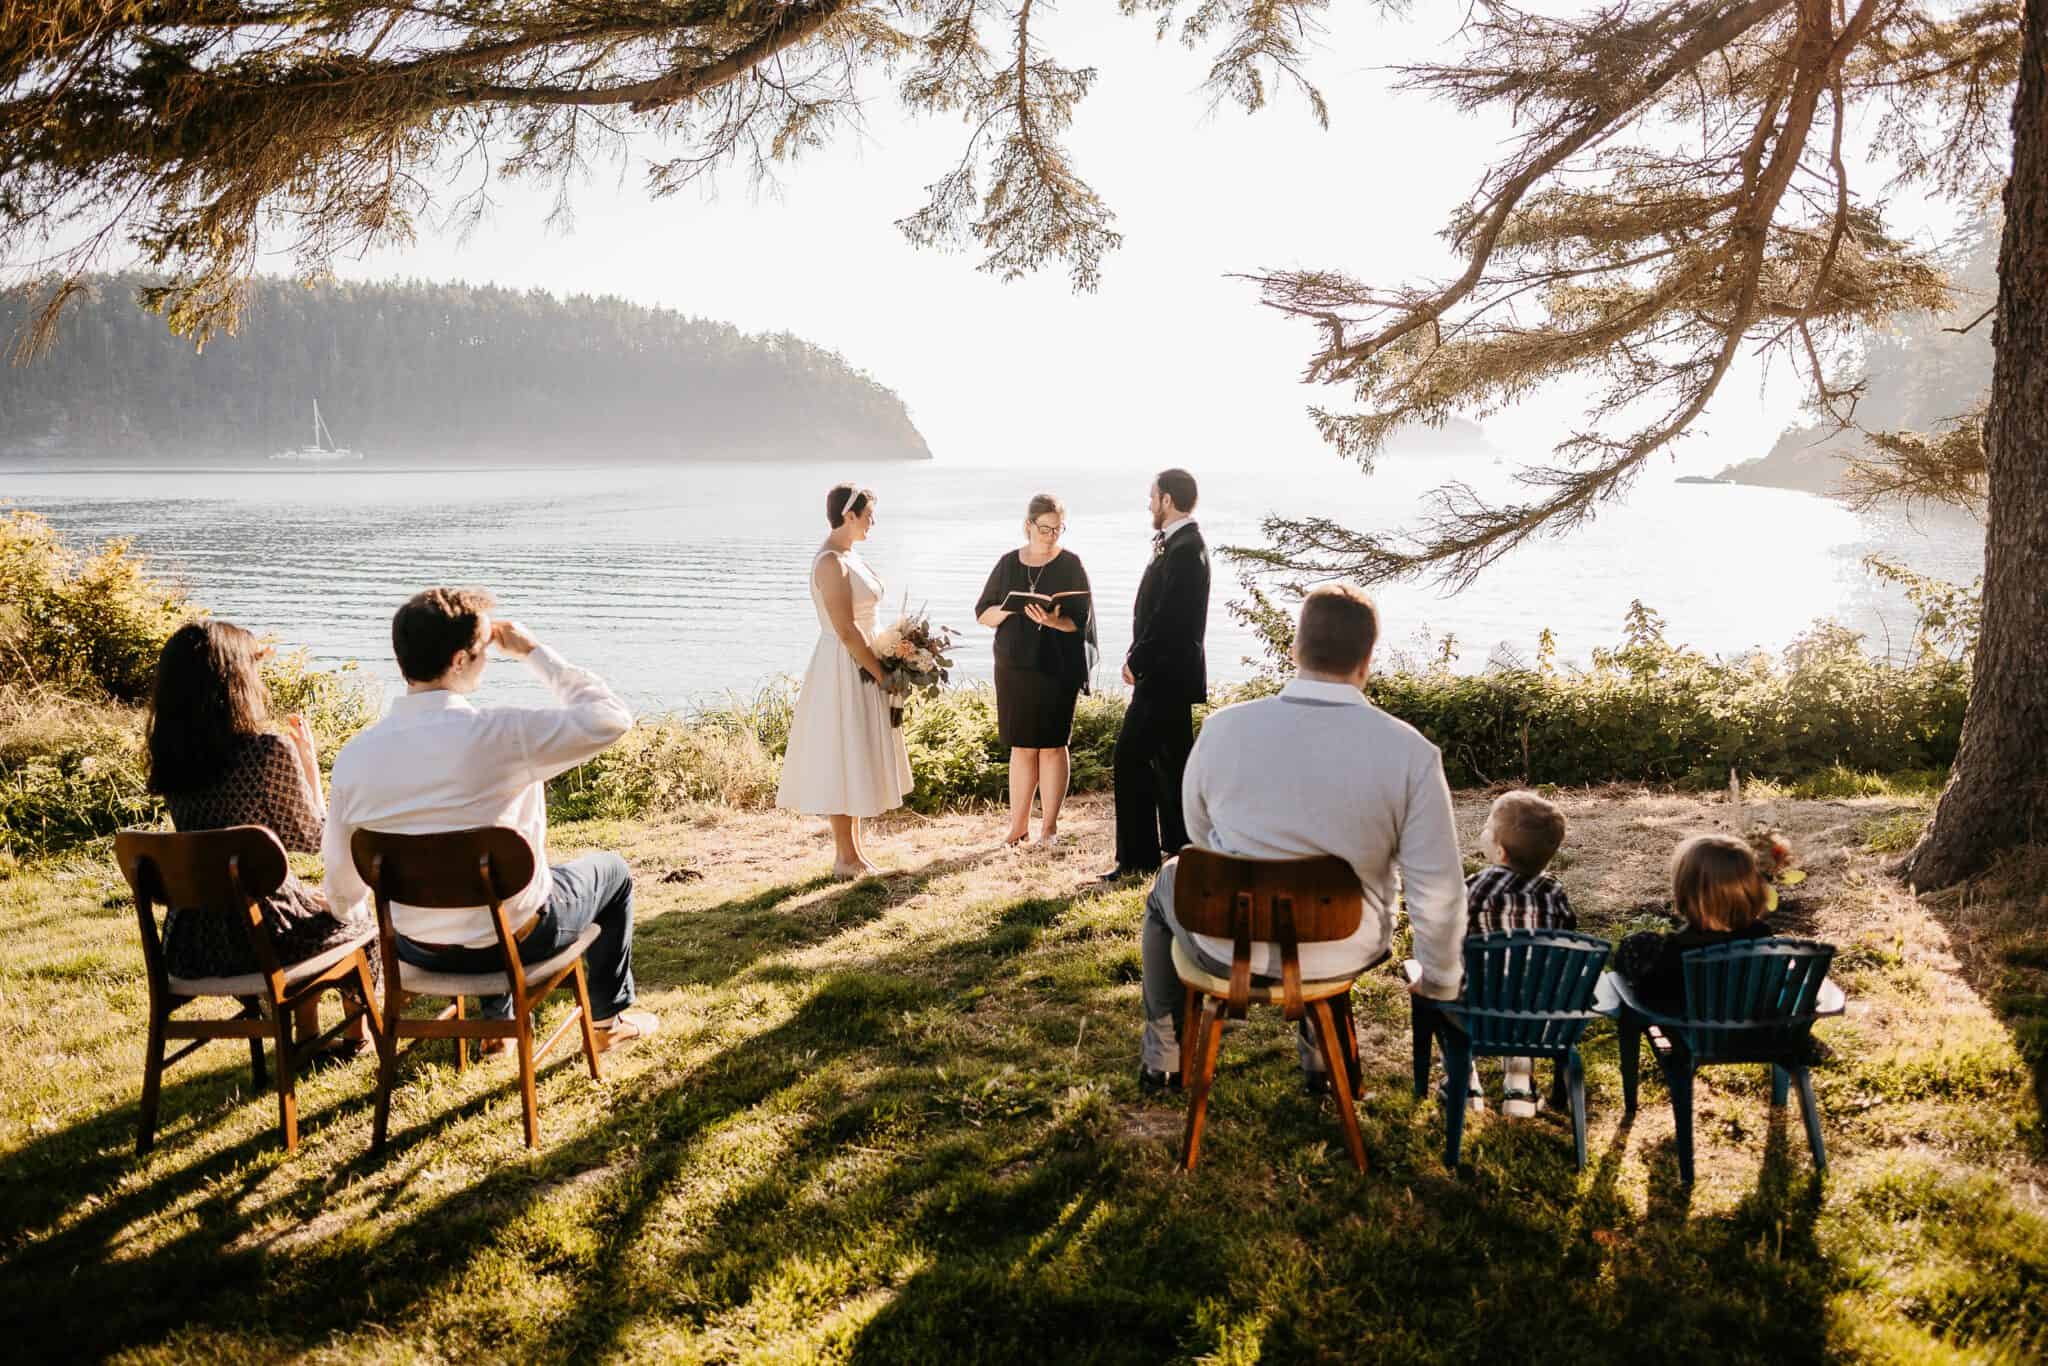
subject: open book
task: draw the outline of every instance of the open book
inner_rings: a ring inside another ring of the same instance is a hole
[[[1065,600],[1076,599],[1087,599],[1091,594],[1083,589],[1052,594],[1036,593],[1017,590],[1009,592],[1000,605],[1005,612],[1022,613],[1027,605],[1036,604],[1043,610],[1050,612],[1063,610],[1069,605]],[[1072,606],[1082,606],[1080,602]]]

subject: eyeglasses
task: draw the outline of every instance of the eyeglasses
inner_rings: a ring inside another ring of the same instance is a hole
[[[1033,528],[1041,533],[1049,536],[1062,534],[1066,528],[1065,523],[1055,524],[1048,524],[1041,522],[1032,522]]]

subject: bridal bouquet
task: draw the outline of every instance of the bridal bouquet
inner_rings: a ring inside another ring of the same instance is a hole
[[[935,692],[947,682],[953,663],[948,654],[956,638],[952,629],[931,624],[927,611],[921,610],[906,614],[877,633],[871,645],[882,664],[888,680],[886,686],[891,696]],[[902,706],[890,706],[891,726],[901,726]]]

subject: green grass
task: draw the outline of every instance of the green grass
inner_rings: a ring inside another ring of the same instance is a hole
[[[2040,1215],[2042,1133],[2011,1033],[1954,971],[1939,924],[1877,876],[1856,824],[1821,804],[1776,812],[1810,858],[1814,932],[1837,940],[1855,1013],[1824,1028],[1819,1087],[1834,1168],[1814,1184],[1798,1123],[1770,1113],[1762,1074],[1711,1072],[1699,1096],[1699,1186],[1679,1188],[1663,1090],[1623,1125],[1612,1031],[1590,1036],[1591,1166],[1577,1175],[1562,1118],[1471,1124],[1461,1174],[1443,1170],[1438,1109],[1408,1098],[1406,997],[1387,972],[1360,985],[1370,1175],[1350,1172],[1330,1105],[1300,1092],[1287,1030],[1268,1014],[1229,1035],[1201,1171],[1175,1172],[1181,1103],[1141,1101],[1133,1083],[1140,890],[1086,883],[1105,815],[1098,802],[1069,818],[1085,837],[1063,855],[983,856],[987,819],[905,820],[875,841],[894,874],[851,887],[826,881],[818,832],[770,813],[703,813],[660,826],[592,822],[555,831],[556,854],[620,846],[640,873],[636,971],[665,1032],[591,1082],[573,1059],[542,1075],[543,1149],[524,1151],[508,1071],[417,1054],[403,1066],[388,1154],[368,1156],[371,1068],[361,1063],[304,1082],[302,1150],[287,1159],[238,1045],[217,1045],[171,1071],[158,1150],[132,1156],[144,1000],[133,912],[101,848],[1,870],[0,1322],[15,1355],[121,1359],[915,1361],[2025,1360],[2048,1347],[2048,1224]],[[1669,841],[1629,842],[1630,823],[1709,821],[1713,808],[1689,796],[1566,794],[1580,859],[1568,877],[1587,929],[1612,934],[1659,885]],[[1483,798],[1461,799],[1460,827],[1476,831]]]

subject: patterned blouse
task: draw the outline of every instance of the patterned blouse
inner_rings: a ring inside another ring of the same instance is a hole
[[[167,796],[166,801],[176,830],[189,832],[259,824],[273,831],[288,851],[319,852],[324,828],[295,751],[284,738],[270,733],[246,737],[223,776],[210,787]],[[244,927],[223,915],[172,910],[167,914],[164,942],[167,971],[174,977],[234,976],[258,970]],[[282,965],[300,962],[360,935],[368,925],[344,921],[331,913],[323,894],[289,873],[284,883],[264,901],[263,911]],[[371,954],[373,971],[379,959]]]

